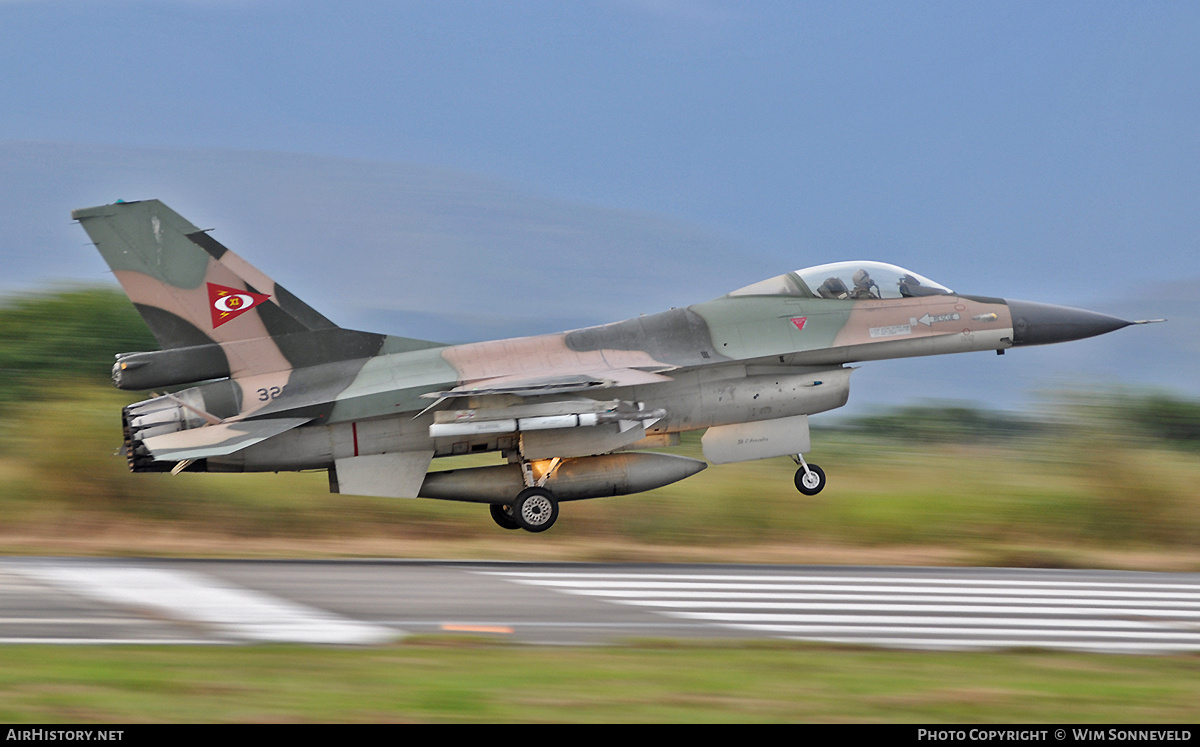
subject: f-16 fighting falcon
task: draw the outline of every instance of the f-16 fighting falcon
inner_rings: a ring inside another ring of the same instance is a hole
[[[1137,322],[1061,306],[958,294],[918,274],[868,260],[827,264],[778,275],[711,301],[647,316],[562,333],[456,345],[350,330],[338,326],[159,201],[149,199],[73,211],[149,327],[162,350],[119,354],[112,373],[117,388],[136,391],[178,389],[123,408],[124,453],[133,472],[327,470],[332,493],[487,503],[494,521],[503,528],[542,532],[556,523],[560,502],[641,492],[679,481],[706,468],[705,461],[645,450],[676,445],[682,432],[704,429],[703,454],[713,465],[790,455],[798,466],[793,482],[801,493],[814,496],[827,484],[822,470],[802,457],[810,448],[808,417],[846,404],[853,362],[1057,343],[1111,332]],[[505,464],[429,472],[433,458],[498,451]]]

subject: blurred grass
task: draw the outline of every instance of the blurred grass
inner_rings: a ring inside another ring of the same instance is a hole
[[[326,474],[129,474],[115,451],[120,445],[120,407],[143,396],[115,391],[107,382],[113,352],[155,347],[129,303],[113,289],[77,289],[9,299],[0,312],[0,552],[170,553],[155,537],[187,538],[176,551],[192,554],[220,553],[355,554],[522,555],[587,560],[690,559],[788,559],[786,553],[811,548],[844,562],[855,552],[920,548],[919,561],[1004,565],[1200,568],[1200,406],[1156,392],[1057,392],[1036,419],[935,403],[905,408],[815,432],[810,460],[826,469],[830,485],[817,498],[802,497],[791,484],[795,466],[786,458],[711,467],[693,478],[649,493],[564,504],[558,525],[546,534],[507,533],[493,525],[484,506],[446,502],[363,498],[328,494]],[[495,454],[435,461],[434,469],[500,462]],[[700,458],[699,437],[691,434],[673,452]]]
[[[541,536],[504,532],[493,525],[483,506],[422,500],[390,500],[328,494],[326,474],[130,474],[115,451],[120,443],[119,410],[132,397],[98,385],[78,384],[43,393],[43,398],[13,405],[0,427],[0,510],[8,537],[25,532],[74,539],[127,527],[128,550],[137,552],[137,537],[160,530],[190,536],[290,541],[298,549],[308,540],[344,539],[351,555],[354,541],[374,537],[452,542],[502,537],[513,544],[576,559],[638,559],[637,547],[654,548],[654,557],[704,546],[731,552],[766,546],[908,547],[943,548],[969,563],[1066,566],[1095,563],[1099,553],[1173,554],[1184,567],[1200,568],[1200,459],[1192,451],[1169,448],[1150,439],[1120,441],[1098,430],[978,442],[902,441],[855,430],[818,431],[809,459],[825,468],[831,483],[819,497],[802,497],[792,486],[793,463],[786,458],[711,467],[687,481],[639,495],[566,503],[555,529]],[[688,437],[674,452],[700,458],[699,439]],[[460,459],[457,466],[498,462],[494,454]]]
[[[645,643],[597,648],[511,646],[477,638],[423,638],[390,647],[359,649],[282,646],[217,647],[90,647],[0,646],[0,722],[235,723],[324,722],[720,723],[757,722],[995,723],[1194,723],[1200,698],[1200,661],[1195,657],[1125,657],[1033,651],[994,653],[895,652],[787,643]]]

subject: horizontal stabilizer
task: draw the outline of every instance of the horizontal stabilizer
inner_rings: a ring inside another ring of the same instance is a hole
[[[628,368],[616,368],[584,373],[546,376],[513,375],[479,380],[465,384],[448,391],[434,392],[421,395],[426,398],[446,399],[451,397],[501,395],[531,396],[668,382],[672,378],[665,375]]]
[[[154,436],[146,439],[142,442],[156,461],[176,461],[200,459],[228,455],[309,422],[312,418],[279,418],[271,419],[229,422]]]

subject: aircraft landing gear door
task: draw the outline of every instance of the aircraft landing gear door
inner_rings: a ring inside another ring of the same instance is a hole
[[[770,420],[710,427],[702,438],[702,446],[706,459],[715,464],[745,461],[783,456],[790,456],[800,467],[795,476],[795,483],[798,490],[807,495],[815,495],[823,489],[826,483],[824,472],[818,466],[805,463],[802,454],[810,450],[810,436],[807,415],[800,415]]]

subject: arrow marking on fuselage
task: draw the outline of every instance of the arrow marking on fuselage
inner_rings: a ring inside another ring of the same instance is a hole
[[[915,327],[918,323],[926,326],[930,326],[935,323],[957,321],[961,320],[960,314],[956,313],[933,315],[926,313],[920,319],[910,318],[910,325]]]

